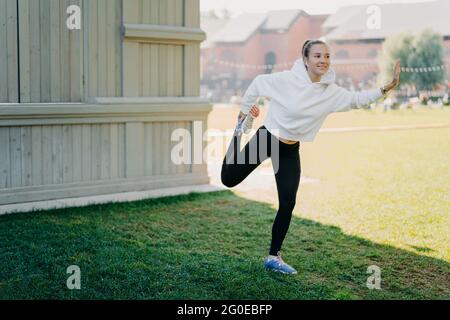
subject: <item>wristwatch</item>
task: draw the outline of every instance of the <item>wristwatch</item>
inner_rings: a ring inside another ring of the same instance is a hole
[[[387,90],[384,85],[382,88],[381,86],[381,91],[384,97],[386,95],[387,91]]]

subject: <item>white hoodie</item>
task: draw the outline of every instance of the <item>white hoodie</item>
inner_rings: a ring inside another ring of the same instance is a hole
[[[268,111],[264,124],[271,134],[284,139],[305,142],[313,141],[316,135],[329,113],[348,111],[355,107],[359,108],[382,97],[381,89],[375,89],[352,92],[335,84],[336,74],[332,68],[322,77],[320,82],[312,83],[302,59],[298,59],[291,70],[269,74],[259,75],[252,81],[243,98],[240,110],[247,115],[258,97],[266,97],[270,99]]]

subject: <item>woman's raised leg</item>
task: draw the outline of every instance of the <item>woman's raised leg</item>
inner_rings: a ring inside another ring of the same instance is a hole
[[[231,188],[239,184],[265,160],[270,157],[270,135],[263,125],[257,131],[241,152],[240,148],[240,144],[242,136],[238,135],[234,135],[228,148],[222,164],[221,179],[223,184],[228,187]]]

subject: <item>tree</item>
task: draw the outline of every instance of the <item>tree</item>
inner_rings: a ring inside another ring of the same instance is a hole
[[[426,29],[416,36],[406,32],[396,34],[389,37],[384,41],[382,52],[378,61],[380,72],[378,79],[378,84],[381,85],[390,81],[393,76],[393,69],[394,61],[400,59],[402,67],[414,68],[433,67],[444,65],[444,48],[442,42],[442,36],[429,29]],[[430,90],[442,83],[445,79],[445,71],[441,69],[437,69],[427,72],[403,72],[401,76],[401,84],[414,84],[418,90]]]
[[[444,65],[444,48],[442,42],[442,36],[434,32],[430,29],[425,30],[414,39],[414,44],[415,51],[409,62],[410,65],[418,68],[423,67],[432,67]],[[414,82],[419,90],[432,90],[437,85],[442,84],[445,80],[445,69],[438,68],[440,69],[429,72],[414,72],[412,78]]]

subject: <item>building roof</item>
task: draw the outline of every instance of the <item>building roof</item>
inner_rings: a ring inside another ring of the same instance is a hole
[[[208,40],[210,43],[245,42],[256,32],[259,30],[267,32],[274,31],[280,31],[284,32],[288,31],[293,23],[297,20],[300,15],[308,15],[304,10],[279,10],[277,11],[271,11],[267,13],[244,13],[233,19],[229,20],[227,24],[219,31],[211,36]]]
[[[301,14],[308,15],[302,10],[280,10],[276,11],[271,11],[267,14],[267,18],[262,27],[263,30],[268,31],[278,31],[280,30],[285,31],[289,30],[291,26],[297,19]]]
[[[367,26],[367,20],[369,16],[366,11],[369,5],[348,6],[342,7],[335,14],[330,16],[323,25],[323,30],[328,32],[325,36],[327,40],[346,40],[369,39],[384,39],[392,34],[404,31],[408,31],[416,33],[426,28],[430,28],[444,36],[450,35],[450,24],[449,19],[450,5],[450,1],[446,0],[439,0],[431,2],[409,3],[377,4],[380,8],[381,25],[381,29],[369,29]]]
[[[201,43],[201,48],[205,48],[210,46],[212,44],[210,40],[214,35],[225,27],[225,25],[230,21],[227,19],[219,18],[217,17],[201,16],[200,27],[206,34],[207,35],[207,39]]]
[[[233,19],[229,20],[227,24],[218,32],[211,37],[210,42],[245,42],[257,30],[258,30],[263,23],[267,18],[267,14],[261,13],[244,13]]]

